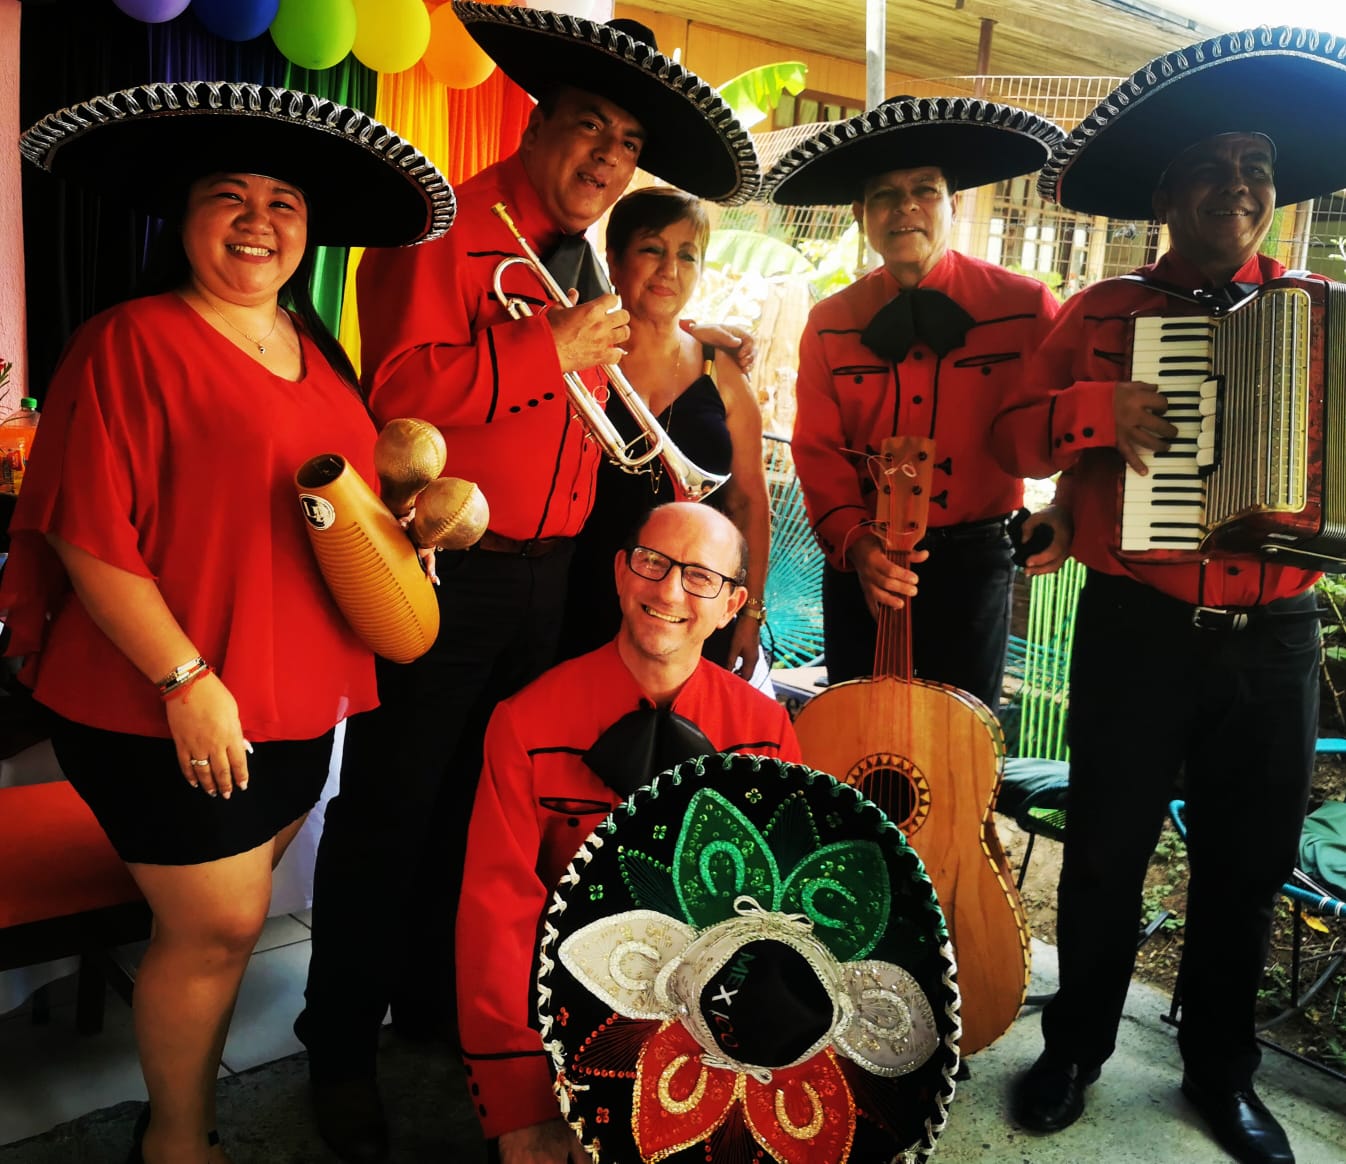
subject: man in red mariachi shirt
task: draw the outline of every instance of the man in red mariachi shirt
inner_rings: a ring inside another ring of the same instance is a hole
[[[1061,131],[1033,114],[979,101],[894,98],[837,130],[827,129],[780,161],[767,179],[773,201],[795,204],[847,202],[883,265],[814,308],[801,341],[793,454],[816,537],[827,557],[823,589],[825,658],[831,683],[873,673],[878,606],[901,607],[920,581],[921,597],[913,609],[913,664],[917,676],[958,686],[997,709],[1007,640],[1012,546],[1005,524],[1023,502],[1022,481],[999,465],[986,441],[991,421],[1018,386],[1027,358],[1047,331],[1058,305],[1044,284],[950,250],[949,237],[961,187],[989,184],[1039,167]],[[913,572],[889,561],[874,525],[879,450],[892,435],[931,436],[935,442],[935,470],[927,536]],[[1045,550],[1032,564],[1043,565],[1054,552]]]
[[[1346,165],[1319,141],[1298,102],[1267,98],[1318,77],[1343,88],[1332,60],[1292,51],[1253,33],[1172,53],[1135,74],[1121,118],[1113,96],[1056,152],[1039,185],[1043,194],[1085,213],[1140,219],[1148,206],[1169,231],[1172,248],[1155,264],[1087,288],[1067,304],[1029,371],[1022,399],[996,422],[994,443],[1023,473],[1040,476],[1065,468],[1057,498],[1074,513],[1074,553],[1089,569],[1076,617],[1068,728],[1071,757],[1067,833],[1058,904],[1060,990],[1043,1014],[1044,1054],[1016,1083],[1011,1106],[1017,1123],[1049,1133],[1073,1124],[1113,1047],[1132,968],[1143,880],[1170,798],[1185,798],[1191,876],[1181,973],[1183,1093],[1230,1156],[1247,1164],[1287,1164],[1295,1159],[1284,1131],[1252,1089],[1258,1060],[1254,1015],[1276,894],[1295,863],[1310,781],[1317,727],[1319,640],[1313,570],[1250,553],[1206,549],[1123,552],[1118,535],[1123,476],[1149,476],[1148,461],[1178,437],[1164,394],[1127,376],[1133,316],[1218,315],[1285,271],[1259,251],[1278,199],[1293,203],[1346,182]],[[1336,157],[1336,173],[1321,172],[1322,157]],[[1216,60],[1208,75],[1190,66]]]
[[[583,840],[626,795],[661,771],[702,751],[737,751],[798,761],[799,747],[785,708],[700,656],[701,645],[713,630],[726,625],[745,602],[746,543],[730,521],[711,507],[684,503],[661,506],[650,514],[630,547],[618,552],[614,565],[623,621],[615,642],[556,667],[497,707],[486,734],[484,771],[472,812],[463,896],[458,916],[460,1022],[473,1099],[487,1136],[498,1137],[501,1163],[581,1164],[586,1157],[560,1117],[541,1038],[531,1024],[536,930],[550,894]],[[665,711],[703,735],[704,742],[658,756],[651,771],[641,770],[628,728],[633,721],[655,724]],[[608,731],[622,733],[614,771],[600,761]]]
[[[374,1082],[379,1029],[391,1001],[395,1026],[428,1028],[452,1036],[453,1010],[442,1001],[452,965],[451,928],[483,735],[491,709],[551,663],[562,610],[571,542],[590,510],[599,450],[568,404],[563,373],[577,373],[591,389],[603,383],[597,367],[619,363],[629,318],[601,278],[583,234],[622,194],[638,166],[700,195],[732,201],[750,197],[759,180],[752,143],[713,90],[653,48],[649,30],[629,22],[601,26],[535,10],[467,4],[458,14],[506,73],[538,99],[517,152],[458,186],[458,241],[425,253],[370,250],[359,268],[363,377],[376,421],[411,415],[437,424],[446,438],[448,473],[477,481],[491,507],[490,527],[476,548],[438,556],[440,632],[428,654],[406,666],[378,660],[380,707],[347,725],[340,795],[330,804],[316,866],[313,943],[305,1006],[295,1030],[309,1049],[315,1115],[323,1138],[344,1161],[378,1161],[388,1154],[388,1132]],[[492,207],[499,202],[562,286],[579,290],[578,306],[547,306],[544,286],[523,264],[511,267],[503,280],[506,292],[531,304],[533,315],[515,320],[492,293],[496,267],[521,249]],[[427,932],[442,948],[410,951],[410,934]],[[585,90],[557,81],[561,77],[584,77]],[[442,939],[429,918],[447,922]]]

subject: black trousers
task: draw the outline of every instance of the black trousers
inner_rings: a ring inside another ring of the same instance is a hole
[[[1187,804],[1189,883],[1181,976],[1183,1004],[1179,1041],[1187,1072],[1209,1088],[1249,1086],[1260,1057],[1254,1034],[1254,1007],[1266,957],[1275,897],[1295,862],[1312,772],[1318,709],[1319,626],[1309,617],[1261,617],[1242,630],[1202,630],[1192,626],[1191,608],[1128,579],[1090,572],[1080,598],[1072,662],[1068,735],[1072,751],[1064,858],[1058,901],[1059,992],[1043,1013],[1043,1032],[1048,1051],[1089,1068],[1111,1055],[1135,958],[1144,876],[1178,781]],[[1271,604],[1274,615],[1313,610],[1315,598],[1312,592]]]
[[[913,567],[919,578],[919,591],[912,603],[912,649],[914,677],[951,685],[979,697],[994,713],[999,708],[1009,630],[1010,595],[1013,574],[1011,543],[1001,523],[984,523],[960,535],[942,536],[934,532],[926,545],[931,557]],[[877,624],[868,611],[856,574],[826,566],[823,580],[824,650],[830,684],[873,674]]]
[[[402,994],[440,1000],[450,1020],[454,1011],[453,928],[462,881],[467,827],[480,774],[485,727],[494,706],[551,665],[564,597],[571,546],[565,543],[544,557],[526,558],[476,550],[438,555],[440,628],[436,643],[425,656],[406,666],[377,660],[380,707],[348,721],[339,793],[329,804],[315,867],[312,948],[304,1011],[296,1028],[308,1048],[314,1077],[330,1080],[373,1076],[381,1021],[390,1003]]]

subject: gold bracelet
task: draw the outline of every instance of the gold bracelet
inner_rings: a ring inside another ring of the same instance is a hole
[[[767,616],[766,606],[760,600],[754,606],[754,600],[750,599],[745,606],[743,612],[746,616],[755,620],[760,623],[765,621]]]

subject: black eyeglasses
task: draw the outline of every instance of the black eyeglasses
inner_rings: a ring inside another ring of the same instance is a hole
[[[674,566],[679,567],[682,586],[685,592],[699,598],[712,599],[718,597],[726,583],[733,587],[741,584],[738,580],[703,566],[677,561],[664,554],[643,546],[636,546],[626,551],[629,569],[638,576],[653,581],[662,581]]]

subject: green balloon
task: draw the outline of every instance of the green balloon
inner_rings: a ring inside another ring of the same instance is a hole
[[[295,65],[310,69],[326,69],[340,62],[351,50],[356,34],[356,14],[352,0],[280,0],[279,8],[270,29],[271,36],[278,50]]]

